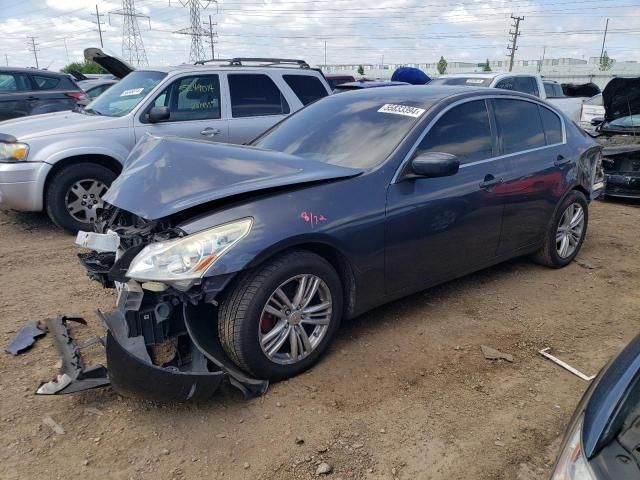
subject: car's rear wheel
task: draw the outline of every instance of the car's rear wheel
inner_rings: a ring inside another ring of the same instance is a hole
[[[569,264],[577,255],[580,250],[586,235],[588,223],[588,204],[584,194],[578,191],[572,191],[563,200],[556,212],[546,235],[544,245],[535,255],[535,260],[544,265],[554,268],[561,268]]]
[[[339,326],[342,310],[342,287],[337,273],[327,261],[313,253],[305,251],[293,251],[270,261],[256,270],[243,275],[221,302],[218,321],[219,338],[225,351],[236,364],[256,377],[277,381],[299,374],[317,362],[333,338]]]
[[[55,175],[48,186],[45,200],[47,213],[54,223],[60,227],[72,232],[80,230],[92,230],[96,217],[96,209],[101,208],[103,204],[102,197],[117,175],[111,170],[104,166],[92,163],[78,163],[64,168]]]

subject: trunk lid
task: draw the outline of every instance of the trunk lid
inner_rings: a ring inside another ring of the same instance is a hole
[[[619,118],[640,114],[640,77],[636,78],[614,78],[607,84],[602,93],[603,97],[603,103],[605,110],[605,121],[610,122]]]

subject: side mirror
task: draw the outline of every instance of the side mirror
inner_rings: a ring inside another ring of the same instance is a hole
[[[604,117],[593,117],[590,122],[592,126],[597,126],[602,124],[603,122],[604,124]]]
[[[150,123],[155,123],[166,120],[170,119],[170,111],[168,107],[164,106],[154,107],[150,110],[148,115],[148,119]]]
[[[456,156],[451,154],[439,152],[426,152],[415,156],[410,163],[411,168],[409,173],[414,177],[430,177],[428,178],[450,176],[455,174],[459,171],[460,161]]]

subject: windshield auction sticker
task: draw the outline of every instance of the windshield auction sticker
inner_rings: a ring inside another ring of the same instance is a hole
[[[144,89],[145,88],[137,88],[135,89],[131,89],[123,91],[120,95],[121,96],[131,96],[140,94]]]
[[[384,104],[378,111],[378,112],[395,114],[417,118],[421,116],[425,111],[425,109],[410,106],[393,104]]]

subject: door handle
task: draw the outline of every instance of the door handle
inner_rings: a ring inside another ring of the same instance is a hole
[[[490,174],[487,174],[484,179],[479,185],[480,189],[488,189],[504,182],[502,178],[497,178]]]
[[[557,166],[561,166],[570,162],[570,159],[565,158],[563,155],[559,154],[554,162],[554,165]]]
[[[221,130],[216,128],[207,127],[200,132],[201,135],[205,136],[212,137],[221,133]]]
[[[39,100],[39,98],[34,96],[30,96],[25,99],[27,100],[32,101],[36,100]]]

